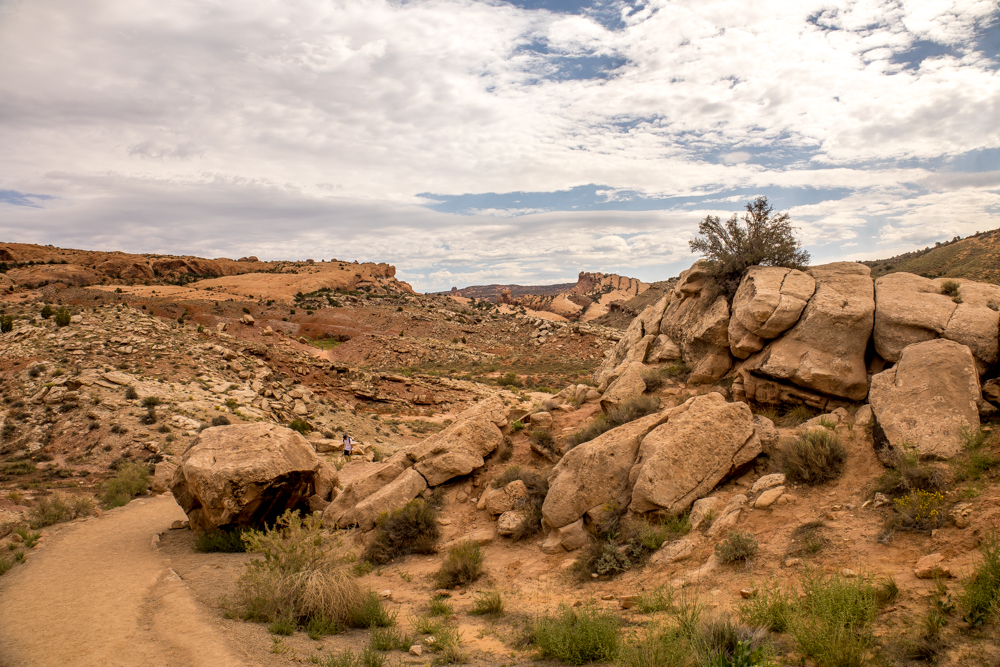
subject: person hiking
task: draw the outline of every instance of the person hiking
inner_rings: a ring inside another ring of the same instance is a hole
[[[352,455],[353,446],[354,442],[350,435],[345,433],[343,437],[343,455],[349,459]]]

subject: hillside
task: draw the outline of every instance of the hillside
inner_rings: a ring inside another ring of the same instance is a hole
[[[964,278],[988,283],[1000,284],[1000,228],[962,238],[957,237],[951,241],[941,243],[934,246],[885,259],[863,261],[862,263],[871,268],[873,278],[896,272],[907,272],[931,278],[945,277]]]

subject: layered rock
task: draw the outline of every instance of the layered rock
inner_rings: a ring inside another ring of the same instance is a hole
[[[459,415],[455,422],[442,431],[407,449],[407,454],[415,461],[414,468],[423,475],[429,485],[436,486],[458,476],[468,474],[484,464],[484,458],[500,446],[504,440],[503,430],[508,426],[509,410],[498,396],[494,396]]]
[[[729,352],[728,330],[730,315],[728,303],[708,274],[706,262],[697,262],[692,268],[680,274],[677,285],[663,314],[658,332],[666,335],[680,348],[683,360],[691,369],[689,380],[693,382],[713,382],[723,377],[732,368],[732,359]]]
[[[337,521],[337,525],[349,526],[355,524],[363,530],[369,530],[374,527],[380,514],[388,513],[404,505],[415,498],[429,487],[422,475],[412,468],[408,468],[393,480],[342,514]]]
[[[981,399],[979,380],[975,359],[968,347],[945,339],[937,339],[907,346],[903,351],[897,365],[872,377],[869,400],[873,417],[873,432],[876,448],[884,454],[886,449],[898,451],[912,447],[923,458],[949,459],[961,451],[964,431],[978,428],[980,424],[977,404]]]
[[[628,476],[633,486],[630,510],[638,512],[660,510],[680,512],[705,495],[723,479],[740,467],[753,460],[762,451],[760,438],[756,434],[751,409],[744,403],[728,403],[720,394],[712,393],[693,398],[672,411],[668,421],[650,432],[643,440],[635,463]]]
[[[976,359],[981,373],[998,359],[998,334],[1000,330],[1000,313],[990,307],[1000,305],[1000,287],[971,281],[948,279],[933,280],[906,273],[894,273],[879,278],[875,285],[877,305],[873,332],[875,349],[882,358],[892,362],[897,362],[908,345],[938,338],[949,339],[969,347]],[[959,302],[942,292],[942,285],[948,280],[959,283]]]
[[[183,456],[170,484],[174,497],[187,514],[192,529],[202,531],[259,525],[273,520],[287,509],[304,506],[307,499],[314,494],[317,475],[323,465],[310,444],[298,432],[273,424],[255,423],[208,428],[204,430]]]
[[[868,267],[857,263],[841,262],[811,268],[806,272],[816,280],[816,289],[794,327],[747,360],[741,368],[742,390],[748,399],[761,403],[802,402],[824,409],[830,406],[831,400],[856,401],[864,399],[868,392],[865,353],[872,329],[875,309],[874,288]]]

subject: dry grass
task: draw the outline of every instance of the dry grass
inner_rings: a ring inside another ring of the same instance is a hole
[[[408,503],[403,507],[379,518],[374,536],[363,554],[363,559],[376,565],[386,564],[398,557],[414,553],[428,554],[436,551],[435,547],[439,534],[436,511],[425,501],[418,498]]]
[[[570,444],[574,446],[587,442],[614,428],[656,412],[660,407],[660,399],[654,396],[642,395],[629,400],[618,406],[613,406],[604,414],[599,415],[569,437]]]
[[[835,433],[826,429],[810,429],[798,441],[779,448],[776,453],[777,461],[789,480],[814,485],[835,479],[842,474],[847,458],[847,452]]]

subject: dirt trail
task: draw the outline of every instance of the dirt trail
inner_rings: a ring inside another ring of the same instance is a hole
[[[185,515],[170,495],[136,501],[103,517],[65,526],[33,549],[27,562],[0,579],[0,667],[40,666],[191,666],[234,667],[248,664],[226,641],[218,619],[197,602],[192,592],[170,567],[170,559],[153,545],[153,536]]]

